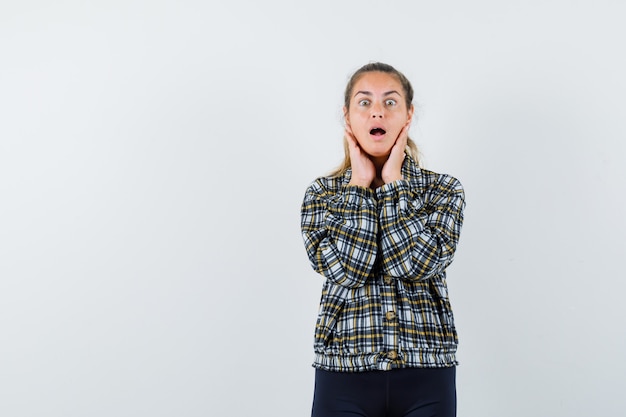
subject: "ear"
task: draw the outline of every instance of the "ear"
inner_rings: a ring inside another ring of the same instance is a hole
[[[350,124],[348,115],[349,115],[347,107],[344,106],[343,109],[343,114],[345,123],[349,126]]]
[[[414,112],[414,105],[411,105],[410,109],[408,111],[408,117],[407,124],[411,124]]]

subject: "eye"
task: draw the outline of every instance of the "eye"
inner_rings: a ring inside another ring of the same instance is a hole
[[[366,106],[370,104],[370,101],[367,99],[362,99],[364,100],[360,100],[358,103],[359,106]]]
[[[396,100],[392,99],[389,99],[385,100],[385,105],[390,106],[395,106],[397,104]]]

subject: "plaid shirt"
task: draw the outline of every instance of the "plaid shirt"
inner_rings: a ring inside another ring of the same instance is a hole
[[[465,203],[463,187],[455,178],[421,169],[408,155],[402,167],[403,179],[386,184],[375,190],[349,185],[351,170],[338,177],[320,177],[306,189],[301,214],[301,226],[305,247],[313,269],[325,277],[314,339],[315,367],[333,371],[387,370],[399,367],[443,367],[456,365],[457,336],[447,290],[445,269],[452,262],[462,226]]]

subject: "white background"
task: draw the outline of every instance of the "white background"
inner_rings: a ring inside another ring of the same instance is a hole
[[[309,267],[299,230],[299,209],[306,185],[341,162],[342,93],[349,74],[365,63],[379,59],[403,71],[414,84],[418,119],[410,132],[422,150],[425,168],[454,175],[466,186],[466,220],[456,258],[448,279],[460,337],[458,388],[460,417],[606,416],[623,414],[626,340],[624,290],[625,233],[626,67],[624,19],[626,8],[620,1],[297,1],[57,1],[4,1],[0,7],[0,416],[309,416],[313,389],[312,336],[322,280]]]

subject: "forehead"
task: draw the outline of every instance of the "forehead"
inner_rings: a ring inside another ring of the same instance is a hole
[[[391,74],[382,72],[366,72],[358,79],[354,85],[352,93],[353,96],[361,91],[365,91],[373,93],[383,93],[391,91],[397,91],[400,95],[404,96],[404,91],[401,84],[395,76]]]

